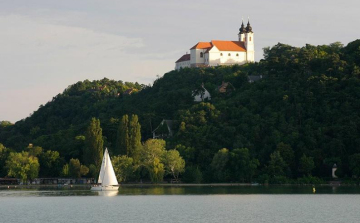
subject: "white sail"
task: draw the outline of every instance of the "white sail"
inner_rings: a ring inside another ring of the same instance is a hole
[[[104,172],[104,176],[102,180],[102,184],[103,186],[114,185],[118,185],[118,182],[112,165],[109,154],[107,152],[106,159],[106,164]]]
[[[98,183],[102,183],[102,180],[104,176],[105,167],[106,163],[106,159],[107,147],[104,153],[104,156],[103,157],[100,171],[98,181]]]

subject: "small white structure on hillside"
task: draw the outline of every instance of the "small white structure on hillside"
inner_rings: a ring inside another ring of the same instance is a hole
[[[201,89],[196,91],[193,91],[192,94],[194,98],[194,101],[197,102],[203,102],[205,100],[211,100],[211,96],[209,92],[205,89],[204,85],[202,83]]]
[[[239,64],[241,65],[250,62],[254,62],[255,53],[254,48],[254,34],[251,26],[249,20],[245,28],[243,21],[239,30],[238,39],[239,40],[235,41],[213,40],[209,42],[199,42],[194,46],[190,50],[190,54],[187,53],[175,62],[175,69],[178,70],[181,68],[190,67],[202,67],[211,66],[228,65]]]
[[[335,163],[332,168],[332,178],[339,178],[336,176],[337,166]]]

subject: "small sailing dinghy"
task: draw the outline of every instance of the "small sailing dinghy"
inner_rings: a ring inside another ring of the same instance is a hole
[[[104,154],[102,162],[99,176],[98,180],[98,184],[102,184],[97,186],[91,187],[92,192],[93,191],[117,191],[119,187],[113,167],[110,158],[107,148],[106,147]]]

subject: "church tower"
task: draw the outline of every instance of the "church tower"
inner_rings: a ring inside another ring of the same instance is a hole
[[[254,54],[255,54],[254,49],[254,34],[252,30],[249,19],[247,25],[245,29],[245,35],[244,33],[245,39],[244,44],[247,52],[246,59],[249,62],[253,62],[255,61]]]
[[[245,31],[246,33],[245,27],[242,19],[242,23],[241,26],[239,30],[240,31],[238,35],[240,43],[241,42],[245,42]]]

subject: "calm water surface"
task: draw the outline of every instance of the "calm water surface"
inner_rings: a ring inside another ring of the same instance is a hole
[[[44,188],[37,190],[0,190],[0,222],[117,222],[258,222],[360,222],[360,189],[356,187],[317,187],[317,194],[312,194],[312,187],[259,187],[141,187],[137,188],[122,187],[119,192],[94,192],[76,189],[68,190],[48,190]]]

